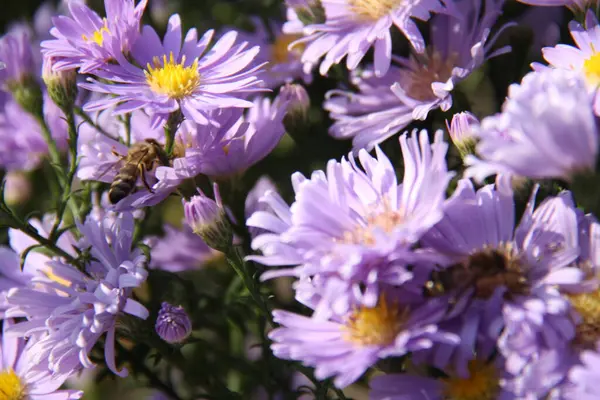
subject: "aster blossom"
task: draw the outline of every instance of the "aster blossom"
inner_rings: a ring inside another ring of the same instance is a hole
[[[304,37],[291,45],[306,44],[301,60],[305,65],[305,70],[309,72],[321,57],[325,56],[319,67],[320,74],[325,75],[333,64],[337,64],[347,55],[346,65],[349,70],[355,69],[370,48],[374,46],[374,69],[377,76],[385,75],[391,63],[392,39],[390,29],[393,24],[404,34],[418,54],[425,50],[425,41],[412,18],[417,18],[424,21],[428,20],[433,12],[452,12],[453,2],[443,1],[420,0],[408,2],[402,2],[391,0],[321,0],[320,4],[324,11],[326,21],[303,26]]]
[[[105,83],[93,78],[89,78],[89,83],[80,85],[90,91],[102,93],[113,96],[87,103],[84,108],[88,111],[102,110],[117,105],[113,112],[118,115],[142,108],[152,117],[152,126],[156,127],[164,125],[170,113],[180,111],[184,117],[199,124],[217,124],[207,112],[221,108],[239,107],[246,108],[253,105],[241,95],[261,90],[257,74],[261,67],[251,65],[259,50],[258,46],[247,50],[247,42],[236,43],[237,33],[233,30],[224,35],[208,50],[215,31],[209,30],[199,40],[196,29],[189,30],[182,43],[182,30],[180,16],[176,14],[170,17],[165,38],[161,41],[153,27],[145,26],[139,39],[132,48],[131,53],[135,66],[122,55],[117,55],[117,64],[106,65],[95,73],[98,77],[112,82]]]
[[[22,82],[27,79],[30,79],[36,75],[37,71],[35,71],[36,65],[29,34],[22,31],[16,31],[0,37],[0,60],[4,61],[4,67],[0,69],[0,85],[3,90],[7,90],[9,86]]]
[[[53,39],[44,41],[40,44],[46,57],[53,57],[57,60],[53,67],[57,70],[75,69],[79,68],[81,73],[90,73],[107,64],[116,61],[117,55],[128,54],[140,35],[140,22],[148,0],[141,0],[136,6],[134,0],[104,0],[106,17],[102,18],[94,11],[81,2],[75,1],[67,2],[71,17],[57,16],[52,18],[54,26],[50,30]]]
[[[576,46],[572,46],[563,44],[559,44],[554,47],[546,47],[542,49],[542,53],[549,66],[546,66],[539,63],[532,63],[533,70],[541,71],[549,68],[553,68],[575,72],[583,78],[586,84],[587,89],[593,96],[594,111],[596,115],[600,115],[600,98],[598,90],[600,83],[600,27],[598,20],[593,11],[589,10],[585,15],[585,24],[583,25],[575,21],[569,22],[569,29]]]
[[[180,127],[176,134],[174,157],[170,165],[162,165],[146,174],[153,190],[142,189],[120,201],[117,205],[118,210],[134,209],[160,203],[186,179],[202,174],[217,178],[224,178],[243,174],[247,169],[267,156],[276,146],[285,132],[283,119],[287,112],[288,102],[279,95],[272,102],[269,98],[257,97],[251,102],[252,106],[249,110],[230,108],[219,109],[210,113],[212,119],[217,124],[201,125],[186,120]],[[91,141],[83,149],[83,154],[89,158],[83,160],[78,176],[84,179],[98,180],[110,183],[118,171],[119,157],[114,154],[113,150],[122,155],[127,153],[127,147],[102,135],[96,135],[95,139]]]
[[[444,297],[452,301],[448,316],[455,324],[463,339],[460,346],[449,352],[446,348],[437,358],[440,368],[450,362],[459,370],[464,370],[474,354],[471,349],[496,344],[505,359],[505,369],[512,374],[519,374],[527,364],[536,360],[545,349],[564,348],[575,336],[575,327],[570,315],[569,299],[561,294],[560,288],[572,288],[582,283],[584,274],[574,263],[580,255],[577,214],[569,192],[564,192],[555,197],[549,197],[535,209],[533,195],[517,227],[514,222],[514,206],[512,194],[504,188],[487,185],[476,192],[469,180],[461,180],[455,192],[445,208],[445,217],[423,237],[422,243],[448,257],[445,267],[463,272],[462,279],[455,282],[455,287],[447,287],[439,293],[432,292],[433,298]],[[432,276],[432,283],[444,282]]]
[[[296,200],[289,208],[276,192],[267,192],[260,201],[268,205],[272,210],[255,212],[247,221],[248,226],[269,231],[254,238],[252,248],[262,250],[263,256],[251,256],[253,260],[269,266],[290,266],[291,268],[267,271],[262,279],[285,275],[318,279],[326,294],[318,308],[318,315],[331,313],[333,304],[336,313],[346,313],[354,303],[374,305],[378,297],[379,286],[386,281],[392,284],[401,284],[411,279],[412,274],[404,267],[416,257],[410,249],[429,228],[437,223],[443,216],[442,206],[447,185],[453,174],[447,170],[445,156],[448,146],[442,139],[442,131],[437,132],[433,143],[429,142],[427,131],[415,132],[411,136],[403,135],[400,140],[405,168],[403,183],[398,185],[396,174],[390,161],[380,149],[376,148],[377,159],[362,150],[358,156],[363,169],[359,167],[354,159],[328,162],[326,171],[315,171],[309,179],[297,173],[292,177]]]
[[[353,74],[353,82],[359,89],[358,93],[341,90],[330,91],[324,108],[328,110],[335,121],[329,132],[333,137],[341,139],[353,138],[354,149],[365,148],[369,150],[375,145],[387,139],[415,120],[425,120],[430,111],[439,108],[444,112],[454,104],[451,93],[459,82],[463,80],[488,59],[511,51],[507,46],[492,50],[498,36],[509,24],[502,26],[493,38],[489,37],[492,28],[501,12],[504,0],[465,0],[455,4],[456,10],[453,15],[436,15],[431,22],[431,42],[421,54],[414,54],[408,57],[394,56],[395,65],[391,67],[385,76],[379,78],[376,65],[362,72]]]
[[[77,245],[81,250],[88,249],[93,260],[87,264],[84,272],[58,260],[49,261],[53,274],[52,279],[45,277],[34,278],[28,287],[12,289],[8,295],[9,308],[7,315],[26,316],[27,320],[17,324],[10,329],[10,335],[20,336],[43,335],[32,345],[33,363],[48,362],[48,369],[54,374],[70,374],[80,369],[94,367],[88,353],[100,338],[106,334],[105,347],[105,358],[107,367],[119,376],[127,376],[127,369],[118,370],[115,361],[116,319],[122,312],[144,319],[149,315],[145,307],[130,297],[131,291],[145,281],[147,274],[145,267],[146,257],[138,250],[131,251],[134,217],[130,214],[122,214],[114,221],[88,219],[78,227],[83,237]]]
[[[306,365],[315,367],[315,376],[321,380],[333,377],[336,386],[342,388],[351,384],[380,359],[393,356],[401,356],[409,352],[430,348],[434,342],[457,343],[459,337],[438,330],[436,323],[443,314],[443,307],[429,302],[422,307],[408,307],[388,292],[387,297],[383,294],[373,307],[358,307],[346,315],[328,320],[315,319],[281,310],[275,310],[273,314],[275,322],[282,325],[269,333],[269,337],[273,342],[272,349],[275,356],[282,358],[302,361]]]
[[[540,72],[531,72],[524,77],[521,83],[511,85],[502,113],[484,118],[476,134],[477,143],[476,148],[477,156],[472,155],[465,157],[465,163],[468,167],[464,175],[480,181],[486,177],[497,173],[527,177],[536,179],[555,178],[571,181],[575,174],[585,173],[594,169],[597,155],[598,133],[590,96],[587,91],[583,79],[574,72],[555,69],[548,69]]]
[[[70,400],[82,398],[83,392],[76,390],[58,390],[69,375],[53,376],[42,365],[34,365],[29,361],[33,356],[31,349],[36,339],[31,339],[27,342],[21,338],[13,337],[6,331],[15,324],[12,319],[5,319],[3,325],[3,333],[0,346],[0,391],[4,399],[59,400]]]

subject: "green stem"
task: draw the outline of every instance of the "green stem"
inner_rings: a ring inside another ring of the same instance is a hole
[[[82,108],[76,106],[73,110],[76,115],[80,117],[87,123],[93,127],[96,130],[103,135],[108,137],[114,140],[118,140],[117,139],[101,127],[100,125],[96,124]]]
[[[236,248],[232,246],[226,256],[228,262],[242,280],[248,291],[261,312],[270,323],[272,320],[272,316],[268,306],[264,299],[254,278],[250,276],[246,267],[246,263],[240,255]]]
[[[35,116],[35,117],[41,127],[42,135],[48,146],[49,154],[51,162],[52,163],[59,180],[61,187],[63,187],[65,183],[65,176],[61,171],[60,174],[57,170],[61,165],[61,160],[60,153],[58,149],[55,141],[52,137],[51,132],[43,116],[41,115]]]
[[[49,240],[55,243],[58,238],[56,236],[59,228],[63,220],[67,206],[69,206],[73,214],[73,218],[79,218],[79,211],[71,194],[73,180],[77,170],[77,139],[78,137],[77,128],[75,124],[75,117],[73,109],[65,110],[68,129],[68,138],[70,162],[65,181],[64,180],[61,202],[57,214],[56,219],[49,236]]]
[[[172,157],[174,148],[176,131],[183,119],[183,117],[180,111],[175,112],[171,113],[164,128],[166,141],[165,146],[165,151],[169,159]]]

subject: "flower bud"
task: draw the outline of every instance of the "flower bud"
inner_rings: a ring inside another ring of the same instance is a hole
[[[286,5],[291,8],[295,11],[297,15],[299,20],[305,25],[315,24],[319,24],[324,23],[326,19],[325,12],[320,0],[286,0]]]
[[[13,171],[7,173],[4,179],[4,200],[8,206],[21,204],[25,202],[30,198],[32,190],[31,183],[24,172]]]
[[[305,130],[308,123],[308,113],[310,106],[310,99],[308,93],[302,85],[298,84],[286,84],[281,88],[276,101],[286,106],[286,114],[283,120],[283,122],[287,132],[293,135],[297,132]]]
[[[182,306],[174,306],[166,302],[163,302],[159,311],[155,326],[155,329],[158,335],[165,341],[169,343],[182,343],[191,333],[192,329],[192,325],[189,317]]]
[[[476,138],[472,127],[479,124],[478,119],[472,114],[468,112],[461,112],[454,115],[450,124],[446,123],[451,139],[458,150],[463,160],[467,155],[475,153]]]
[[[195,233],[201,237],[208,246],[224,253],[228,252],[232,244],[233,238],[233,231],[225,210],[222,206],[216,185],[215,186],[215,196],[217,202],[209,198],[202,193],[193,197],[188,201],[183,200],[185,220]]]
[[[53,102],[63,111],[67,110],[73,107],[77,96],[78,90],[76,80],[76,72],[74,69],[70,70],[56,71],[54,67],[55,60],[51,57],[45,57],[43,62],[42,77],[47,87],[48,93]]]
[[[21,108],[36,118],[43,118],[43,95],[42,90],[38,82],[32,77],[26,77],[19,81],[13,81],[8,83],[8,87],[14,98]]]

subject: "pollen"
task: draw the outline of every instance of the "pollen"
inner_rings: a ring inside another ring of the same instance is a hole
[[[500,388],[497,370],[494,365],[478,360],[469,361],[469,378],[464,378],[452,377],[443,379],[445,384],[444,393],[444,399],[453,400],[492,400],[496,399]]]
[[[278,35],[276,39],[271,46],[271,60],[273,64],[281,64],[290,61],[291,53],[298,54],[298,56],[301,51],[300,46],[295,46],[291,52],[289,49],[289,45],[301,37],[300,35],[286,34]]]
[[[357,16],[359,20],[367,22],[376,21],[394,11],[397,7],[401,6],[404,0],[349,0],[349,10]]]
[[[8,369],[0,372],[0,398],[3,400],[25,400],[27,397],[26,392],[26,388],[23,384],[20,379],[12,369]]]
[[[109,29],[108,28],[106,19],[104,19],[104,23],[103,26],[99,29],[93,32],[91,38],[86,35],[82,35],[82,39],[86,42],[94,42],[100,46],[102,46],[105,38],[104,35],[110,35],[111,33]]]
[[[170,56],[164,55],[162,60],[158,57],[154,57],[153,62],[153,66],[148,63],[145,73],[147,82],[153,92],[160,94],[166,95],[171,98],[178,100],[190,95],[200,86],[200,76],[198,72],[198,58],[190,65],[185,67],[186,61],[185,55],[180,62],[176,62],[171,51]]]
[[[430,49],[425,54],[417,56],[411,56],[409,63],[410,69],[406,70],[402,75],[399,83],[402,88],[411,98],[421,101],[428,101],[435,100],[436,96],[433,92],[432,83],[437,82],[446,82],[452,75],[453,68],[457,66],[458,55],[454,53],[444,57],[440,52]]]
[[[572,294],[568,295],[567,294],[574,309],[579,313],[581,320],[576,329],[575,343],[587,348],[593,348],[598,339],[600,339],[600,290],[596,290],[589,293]]]
[[[383,210],[375,211],[368,214],[365,218],[365,224],[359,226],[352,231],[345,232],[341,241],[345,243],[372,245],[375,243],[375,238],[377,230],[387,233],[391,233],[394,229],[405,221],[405,217],[400,211],[392,209],[389,205],[384,204]]]
[[[378,304],[374,307],[370,308],[362,306],[356,309],[347,321],[345,326],[347,339],[352,342],[362,346],[375,345],[387,345],[392,344],[397,336],[401,331],[409,315],[408,309],[399,307],[395,302],[391,304],[387,302],[383,294],[379,299]]]
[[[594,51],[592,55],[584,61],[583,67],[585,75],[587,82],[591,85],[596,86],[600,85],[600,52],[596,52]]]

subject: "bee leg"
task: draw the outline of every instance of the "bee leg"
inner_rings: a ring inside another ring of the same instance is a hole
[[[140,173],[140,174],[142,182],[148,191],[153,194],[155,193],[154,191],[148,183],[146,179],[146,175],[145,174],[146,170],[142,164],[139,165]]]

